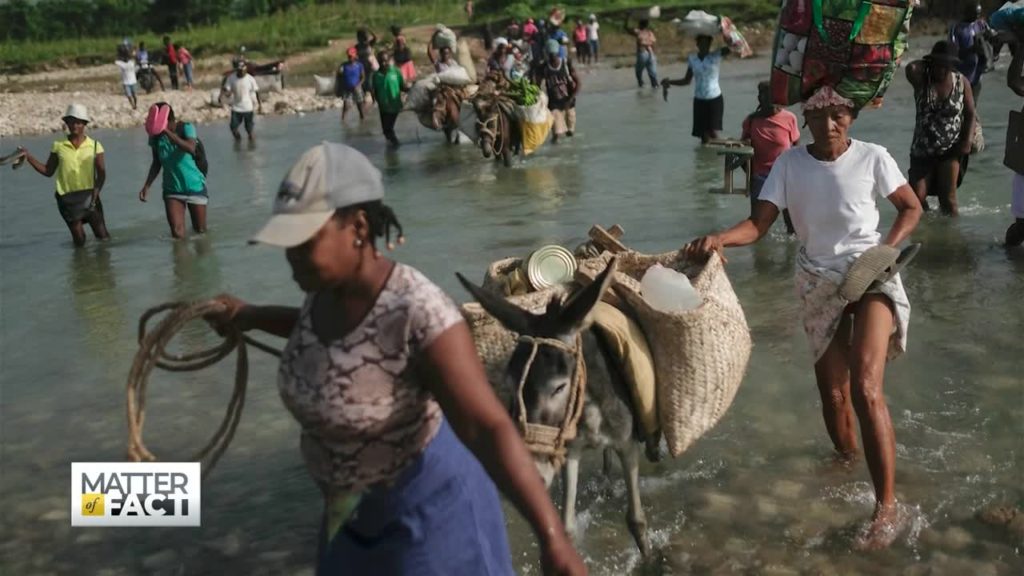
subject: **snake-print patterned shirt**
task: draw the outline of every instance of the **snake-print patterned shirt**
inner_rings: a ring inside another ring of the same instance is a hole
[[[397,263],[372,308],[358,326],[340,339],[324,344],[313,331],[310,313],[315,295],[306,296],[298,324],[291,335],[281,360],[278,385],[282,400],[302,427],[301,452],[312,477],[322,488],[343,491],[360,491],[375,484],[392,482],[403,468],[427,446],[438,430],[442,418],[441,409],[419,378],[417,365],[423,352],[445,331],[463,319],[455,305],[444,292],[416,269]]]

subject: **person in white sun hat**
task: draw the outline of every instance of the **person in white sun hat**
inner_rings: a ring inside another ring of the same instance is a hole
[[[101,240],[110,239],[106,226],[100,195],[105,179],[105,161],[103,145],[86,135],[86,126],[91,120],[85,105],[74,103],[69,105],[62,119],[66,126],[68,134],[65,138],[55,141],[45,164],[41,162],[22,146],[17,149],[38,173],[48,178],[56,175],[56,187],[55,196],[59,211],[71,234],[74,245],[78,248],[86,243],[84,224],[88,223],[96,239]]]
[[[402,230],[392,210],[384,204],[381,174],[363,154],[345,145],[325,142],[306,151],[289,171],[278,192],[272,217],[252,241],[285,248],[295,282],[307,294],[301,307],[251,305],[226,294],[219,298],[227,310],[208,319],[218,329],[260,330],[289,339],[279,367],[278,386],[283,402],[301,426],[301,451],[309,472],[325,497],[317,574],[377,575],[514,574],[496,483],[531,524],[538,537],[545,574],[583,575],[586,571],[567,535],[514,424],[489,385],[468,327],[450,298],[419,271],[381,255],[376,242],[384,238],[390,250],[392,227],[402,243]]]
[[[896,505],[895,486],[896,443],[894,431],[883,390],[886,363],[906,351],[910,304],[897,270],[913,256],[917,245],[899,251],[895,247],[909,238],[920,218],[923,209],[890,153],[881,146],[849,138],[848,131],[858,114],[853,103],[825,85],[806,101],[803,112],[814,142],[784,151],[774,163],[749,218],[727,230],[696,239],[683,249],[689,257],[704,257],[725,247],[751,245],[766,235],[782,209],[788,208],[800,243],[795,277],[805,331],[810,344],[826,429],[841,460],[853,460],[859,452],[857,430],[859,424],[865,458],[874,487],[875,509],[871,520],[854,544],[859,548],[880,548],[890,545],[907,519],[904,510]],[[898,212],[885,237],[879,231],[878,198],[887,198]]]

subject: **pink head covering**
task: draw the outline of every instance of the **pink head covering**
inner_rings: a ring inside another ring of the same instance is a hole
[[[826,85],[821,87],[809,98],[803,103],[803,112],[822,109],[834,106],[845,106],[855,110],[855,105],[853,101],[840,95],[830,86]]]

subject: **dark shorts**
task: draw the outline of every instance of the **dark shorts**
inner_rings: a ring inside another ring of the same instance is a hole
[[[254,122],[254,112],[244,112],[246,113],[232,111],[230,119],[230,128],[233,132],[238,130],[239,126],[244,122],[245,128],[247,132],[251,132],[253,130]]]
[[[908,170],[908,181],[912,185],[922,180],[929,179],[936,168],[941,163],[951,159],[959,160],[960,164],[957,180],[956,187],[959,188],[967,172],[970,155],[958,156],[954,151],[941,156],[925,157],[917,157],[911,156],[910,161],[910,166]],[[929,186],[928,193],[929,196],[936,196],[938,191]]]
[[[754,174],[750,176],[751,187],[749,195],[752,203],[758,200],[762,189],[766,181],[768,176],[767,174],[761,175]]]
[[[102,214],[102,204],[98,198],[95,206],[91,206],[92,196],[92,190],[83,190],[68,193],[61,195],[55,193],[55,196],[59,212],[67,224],[69,224],[81,221],[87,221],[95,214]]]
[[[590,55],[590,47],[588,42],[578,42],[575,44],[577,55],[578,57],[582,57]]]
[[[721,131],[723,126],[724,101],[724,97],[720,95],[719,97],[708,100],[694,98],[693,105],[693,123],[692,136],[702,138],[708,131]]]

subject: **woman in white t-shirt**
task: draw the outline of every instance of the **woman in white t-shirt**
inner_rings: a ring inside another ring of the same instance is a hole
[[[905,350],[910,307],[899,275],[867,291],[858,301],[851,303],[840,296],[839,288],[852,262],[879,243],[895,247],[910,235],[923,212],[919,202],[890,154],[881,146],[850,139],[846,133],[857,115],[853,103],[826,87],[819,90],[805,103],[804,114],[814,140],[811,145],[789,149],[776,160],[749,218],[725,231],[696,239],[684,248],[689,257],[701,257],[729,246],[746,246],[764,237],[782,210],[788,208],[802,246],[797,259],[796,283],[802,306],[804,325],[815,359],[814,367],[827,430],[840,456],[847,460],[858,453],[857,423],[861,429],[865,455],[875,489],[876,505],[870,526],[856,544],[862,548],[882,548],[893,542],[902,521],[895,500],[895,435],[883,392],[885,363]],[[875,197],[886,197],[896,208],[899,214],[884,239],[877,229],[880,219]]]

